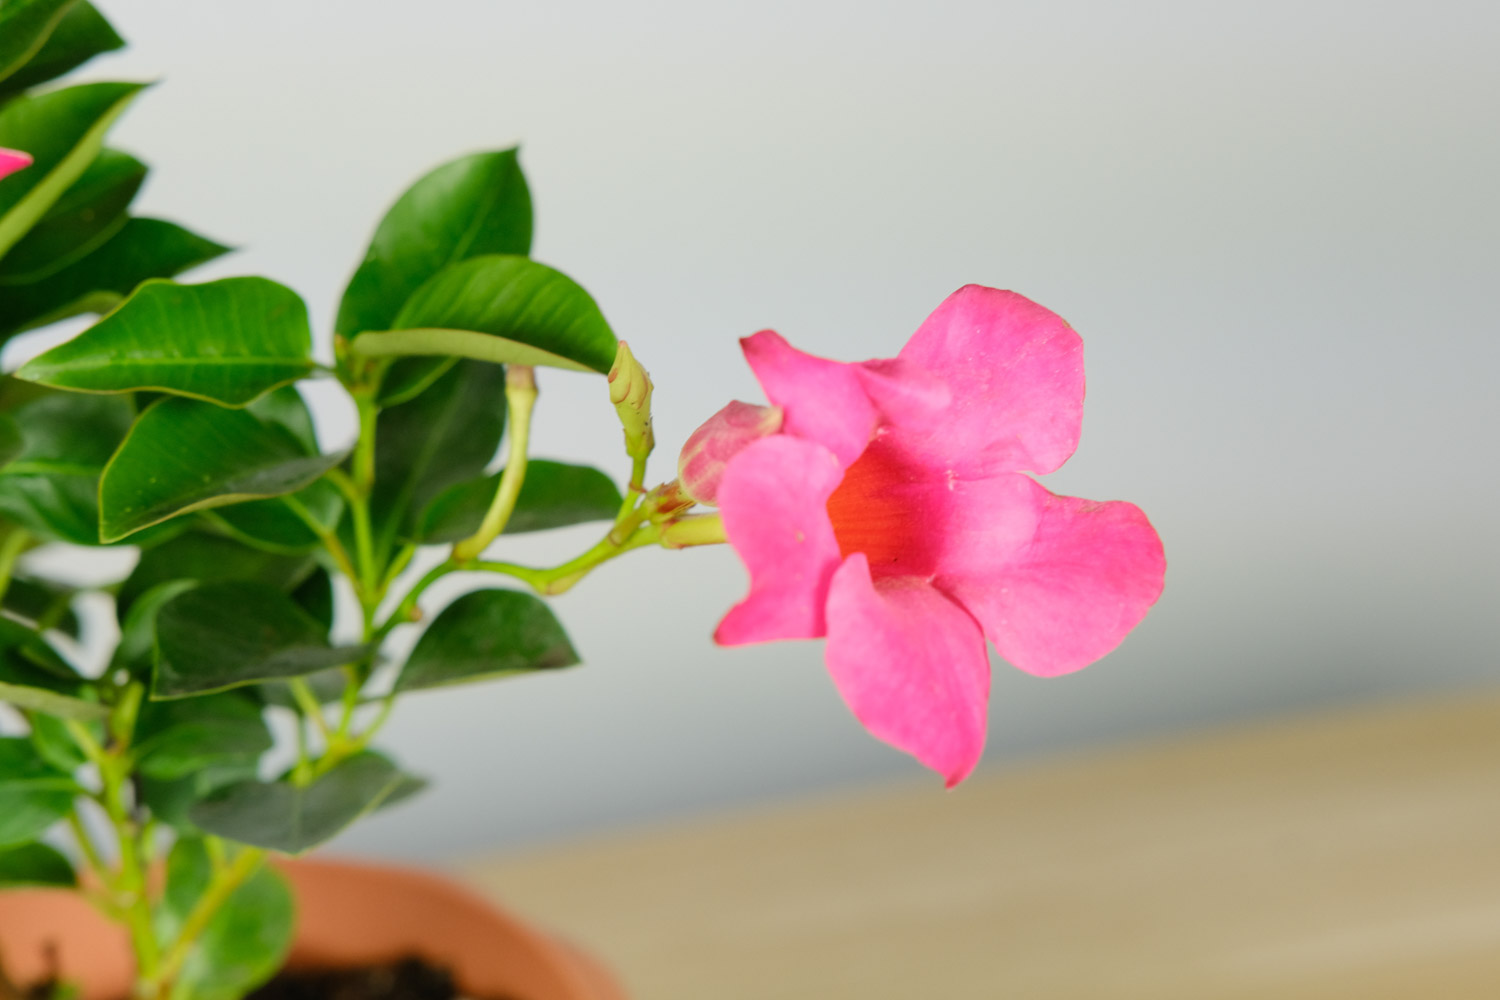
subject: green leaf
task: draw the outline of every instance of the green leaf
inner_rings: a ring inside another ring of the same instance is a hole
[[[123,47],[124,41],[92,4],[79,0],[70,4],[64,3],[67,9],[38,51],[11,72],[0,70],[0,100],[20,91],[59,77],[100,54]],[[27,6],[58,6],[57,0],[44,0],[23,5],[11,0],[10,7]],[[5,37],[12,28],[0,21],[0,37]]]
[[[73,888],[77,883],[77,877],[69,860],[54,848],[40,843],[32,843],[0,850],[0,889],[31,887]]]
[[[298,585],[314,571],[316,563],[306,555],[292,556],[270,553],[249,547],[234,539],[191,530],[143,553],[135,569],[121,586],[116,598],[122,625],[126,624],[126,615],[143,595],[161,584],[173,581],[207,582],[242,579],[269,584],[283,590],[289,590]]]
[[[12,76],[40,53],[47,41],[67,13],[72,0],[10,0],[0,6],[0,82]]]
[[[133,415],[129,401],[121,397],[103,397],[53,393],[33,400],[13,412],[25,442],[22,454],[0,470],[0,512],[42,537],[85,545],[100,545],[98,486],[103,469],[129,428]]]
[[[45,689],[0,682],[0,702],[8,703],[22,709],[45,713],[56,717],[79,720],[103,720],[110,715],[108,708],[97,703],[55,693]]]
[[[239,407],[268,391],[308,375],[314,366],[310,357],[311,337],[305,305],[293,291],[267,279],[241,276],[192,286],[156,279],[141,285],[122,305],[84,333],[21,366],[16,377],[61,388],[103,393],[152,390]]]
[[[141,801],[150,811],[152,817],[170,826],[181,834],[196,834],[200,832],[187,815],[191,808],[213,792],[241,781],[254,779],[259,771],[258,758],[240,758],[226,763],[203,768],[184,778],[173,780],[156,779],[141,775],[137,784]]]
[[[31,624],[40,631],[55,629],[76,639],[80,632],[80,620],[70,605],[77,591],[69,587],[50,581],[21,576],[13,576],[0,604],[4,611]]]
[[[449,264],[485,254],[528,254],[532,235],[532,207],[528,188],[514,149],[468,155],[440,166],[417,181],[398,200],[379,224],[364,260],[348,284],[339,309],[335,331],[344,336],[389,328],[409,296],[422,284]]]
[[[414,355],[459,356],[497,363],[520,363],[608,373],[618,348],[618,340],[593,299],[582,287],[560,272],[520,256],[482,256],[449,266],[419,288],[407,301],[389,331],[361,333],[352,343],[353,351],[367,357],[394,357]]]
[[[228,248],[194,234],[174,224],[156,219],[130,218],[123,227],[95,251],[57,273],[35,283],[7,288],[0,298],[0,342],[17,333],[85,313],[104,313],[115,307],[142,282],[154,278],[168,278],[227,253]]]
[[[102,474],[99,489],[101,539],[114,542],[151,525],[185,513],[251,500],[297,492],[314,482],[342,459],[342,455],[306,455],[285,428],[260,422],[253,414],[191,399],[167,398],[153,404],[139,417]]]
[[[271,782],[246,781],[219,790],[192,808],[188,815],[203,831],[238,842],[290,854],[300,854],[332,838],[362,816],[383,804],[394,793],[409,794],[413,779],[399,771],[389,760],[372,752],[364,752],[344,760],[315,781],[303,787],[286,780]]]
[[[323,627],[282,591],[264,584],[242,581],[205,584],[180,594],[165,603],[156,615],[157,659],[152,697],[157,699],[191,696],[263,681],[304,676],[326,668],[356,661],[367,651],[364,647],[330,647]]]
[[[290,593],[293,601],[323,627],[325,633],[332,628],[334,618],[335,602],[332,577],[328,570],[320,566]]]
[[[145,86],[140,84],[98,83],[67,88],[38,95],[18,97],[0,109],[0,147],[25,150],[35,158],[31,167],[0,181],[0,257],[4,255],[35,225],[99,154],[108,129]]]
[[[242,884],[235,888],[192,946],[171,993],[172,1000],[238,1000],[279,970],[291,944],[295,920],[295,901],[287,881],[272,867],[263,864]],[[167,863],[167,885],[157,923],[158,936],[164,940],[174,939],[211,883],[213,867],[201,838],[183,837],[174,846]]]
[[[29,717],[30,737],[39,755],[54,768],[65,774],[72,775],[87,763],[86,756],[68,729],[65,721],[54,716],[43,714],[34,714]],[[104,740],[103,725],[84,722],[85,726],[97,740]]]
[[[398,405],[413,399],[445,374],[460,360],[456,357],[405,357],[396,359],[389,365],[381,379],[377,403],[382,408]]]
[[[6,414],[0,414],[0,467],[7,465],[21,454],[24,449],[24,441],[20,427],[13,418]]]
[[[304,518],[310,518],[327,532],[335,531],[345,506],[343,495],[326,480],[318,480],[299,492],[284,497],[244,503],[218,509],[205,515],[222,530],[252,545],[278,552],[293,553],[309,551],[319,546],[321,539]],[[318,454],[316,436],[310,412],[295,386],[288,384],[251,403],[247,409],[265,423],[278,425],[288,430],[308,455]]]
[[[508,590],[481,590],[462,595],[442,611],[423,634],[396,681],[395,690],[401,692],[449,685],[574,665],[580,661],[561,625],[544,602],[529,594]]]
[[[22,623],[0,616],[0,700],[28,711],[37,711],[64,718],[83,720],[97,720],[108,716],[108,710],[95,702],[77,697],[85,691],[81,678],[46,642],[40,635]]]
[[[22,622],[0,615],[0,683],[39,689],[59,694],[76,695],[81,690],[82,678],[45,640],[40,634]]]
[[[106,148],[50,210],[0,262],[0,286],[34,283],[74,263],[106,242],[127,223],[126,210],[145,179],[148,168],[133,156]]]
[[[522,487],[504,533],[515,534],[561,527],[585,522],[611,520],[617,515],[624,499],[608,476],[594,468],[542,460],[529,461]],[[450,543],[469,537],[478,530],[497,489],[501,473],[452,486],[432,500],[422,512],[415,525],[414,540],[427,544]]]
[[[80,791],[70,777],[55,770],[41,757],[27,738],[0,738],[0,848],[31,843],[71,810],[73,797]]]
[[[398,538],[408,530],[407,520],[448,487],[480,476],[499,448],[504,426],[504,370],[496,366],[466,361],[460,363],[413,400],[381,411],[377,422],[376,445],[376,481],[371,503],[378,558],[384,563]]]
[[[260,703],[244,692],[230,691],[200,697],[166,701],[150,701],[142,706],[133,747],[140,773],[149,777],[168,780],[180,779],[206,767],[256,759],[272,747],[272,737],[264,719]]]

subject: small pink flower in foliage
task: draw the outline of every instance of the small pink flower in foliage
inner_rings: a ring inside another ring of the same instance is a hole
[[[1143,617],[1162,591],[1165,563],[1160,538],[1137,506],[1054,495],[1024,473],[1052,473],[1074,452],[1079,437],[1084,389],[1081,339],[1061,318],[1018,294],[969,285],[949,297],[923,324],[896,358],[846,364],[804,354],[770,330],[742,340],[743,352],[770,401],[783,414],[779,433],[726,443],[733,451],[714,490],[727,537],[750,571],[750,592],[721,622],[714,638],[724,645],[827,636],[826,663],[848,706],[874,735],[912,754],[954,786],[979,760],[985,738],[989,675],[986,640],[1018,668],[1043,677],[1073,672],[1110,652]],[[694,435],[738,424],[728,409]]]
[[[5,177],[30,165],[33,161],[32,157],[27,153],[8,149],[0,148],[0,180]]]

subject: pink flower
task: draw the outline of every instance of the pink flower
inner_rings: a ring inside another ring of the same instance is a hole
[[[714,637],[723,645],[827,636],[826,663],[849,708],[874,735],[914,755],[953,786],[969,774],[984,748],[989,679],[986,639],[1017,668],[1046,677],[1078,670],[1112,650],[1143,617],[1162,591],[1165,561],[1159,538],[1143,513],[1132,504],[1055,496],[1021,471],[1053,472],[1074,452],[1079,437],[1084,386],[1080,338],[1060,317],[1015,293],[970,285],[953,294],[928,318],[895,359],[846,364],[803,354],[769,329],[741,341],[744,353],[770,402],[784,414],[780,433],[750,439],[728,460],[714,489],[727,537],[750,572],[750,593],[723,618]]]
[[[30,165],[33,161],[32,157],[27,153],[4,148],[0,148],[0,180],[5,177]]]

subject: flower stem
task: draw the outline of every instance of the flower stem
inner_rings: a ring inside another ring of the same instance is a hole
[[[453,558],[459,561],[473,560],[501,533],[513,512],[523,484],[527,466],[531,418],[538,394],[534,371],[531,366],[512,364],[506,370],[506,394],[509,430],[509,451],[496,493],[480,527],[473,535],[453,546]]]

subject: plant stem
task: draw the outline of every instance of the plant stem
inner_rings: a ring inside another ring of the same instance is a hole
[[[659,531],[653,524],[637,528],[624,541],[617,541],[613,531],[587,551],[569,561],[554,567],[541,569],[494,561],[475,561],[464,564],[462,568],[502,573],[526,582],[541,594],[554,595],[564,593],[596,567],[624,553],[659,541]]]
[[[720,515],[716,514],[702,514],[682,518],[668,524],[661,529],[661,544],[666,547],[677,549],[693,546],[723,543],[727,540]]]
[[[247,847],[241,849],[228,865],[215,871],[207,888],[194,905],[176,938],[159,965],[157,973],[157,981],[163,991],[173,982],[190,954],[192,947],[232,894],[259,869],[266,856],[265,850]]]
[[[506,463],[494,498],[477,532],[454,546],[453,558],[461,562],[476,558],[503,530],[513,511],[525,477],[528,455],[531,418],[538,394],[534,371],[531,366],[513,364],[506,369],[506,396],[508,412],[509,449]]]
[[[2,600],[8,590],[16,562],[21,553],[25,551],[31,540],[29,532],[23,528],[13,527],[0,542],[0,600]]]
[[[352,561],[335,531],[328,528],[319,522],[299,499],[289,494],[281,497],[282,502],[316,535],[339,569],[357,587],[359,578]]]

